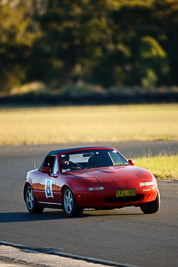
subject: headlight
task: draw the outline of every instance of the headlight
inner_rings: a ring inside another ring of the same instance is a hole
[[[97,191],[104,190],[104,187],[102,186],[94,186],[96,187],[91,187],[87,189],[90,191]]]
[[[140,183],[141,188],[142,187],[147,186],[152,186],[153,184],[153,182],[142,182],[144,183]]]

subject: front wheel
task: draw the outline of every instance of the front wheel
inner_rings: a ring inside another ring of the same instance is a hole
[[[78,216],[82,215],[83,211],[83,209],[79,207],[71,190],[69,187],[65,187],[63,194],[63,209],[65,213],[68,217],[77,216]]]
[[[146,214],[156,213],[159,209],[160,205],[160,194],[158,189],[157,194],[157,196],[155,200],[151,202],[142,204],[140,207],[143,213]]]
[[[44,208],[39,206],[37,201],[36,201],[32,187],[31,188],[30,184],[28,184],[25,189],[25,200],[27,208],[30,213],[40,213],[42,212]]]

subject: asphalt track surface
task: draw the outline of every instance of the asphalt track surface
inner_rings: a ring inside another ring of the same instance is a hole
[[[49,248],[53,248],[60,252],[67,253],[109,261],[138,266],[150,267],[151,266],[165,267],[172,266],[178,266],[178,181],[158,181],[161,195],[161,207],[158,213],[149,215],[144,215],[139,208],[132,207],[107,211],[98,211],[86,210],[81,218],[66,218],[61,210],[45,209],[42,214],[29,214],[23,201],[23,186],[25,179],[26,172],[33,168],[31,151],[38,167],[48,151],[68,147],[71,145],[41,145],[37,146],[16,146],[12,147],[8,146],[0,147],[0,241],[4,241],[32,247]],[[110,145],[119,149],[126,157],[142,155],[151,151],[152,155],[167,152],[178,153],[178,142],[160,142],[137,142],[102,144],[100,145]],[[82,144],[72,145],[74,147]]]

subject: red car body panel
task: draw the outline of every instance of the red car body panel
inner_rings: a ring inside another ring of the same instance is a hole
[[[105,209],[114,208],[118,208],[126,206],[139,206],[144,203],[154,201],[157,195],[158,187],[156,178],[147,170],[129,165],[125,166],[116,166],[85,169],[70,171],[62,173],[61,170],[57,175],[42,173],[39,169],[28,172],[24,187],[24,191],[27,184],[30,184],[33,190],[36,199],[39,204],[56,204],[60,206],[62,203],[62,196],[65,186],[68,186],[72,191],[79,206],[83,208],[101,208]],[[65,153],[81,151],[97,149],[98,151],[102,149],[109,149],[106,147],[91,147],[87,148],[80,148],[55,151],[49,153],[48,155],[55,155],[57,158],[58,169],[60,170],[60,156]],[[116,190],[121,190],[136,189],[136,196],[132,197],[116,197]],[[88,191],[92,187],[104,187],[104,190],[94,191]],[[45,188],[47,187],[46,180],[49,186],[50,195],[48,196]],[[147,186],[141,186],[141,184],[146,182],[150,182],[151,184]],[[118,151],[113,148],[109,148]]]
[[[76,188],[73,188],[73,192],[80,207],[121,207],[125,206],[136,205],[140,203],[150,202],[155,200],[157,193],[157,182],[155,178],[153,178],[150,172],[134,167],[129,166],[125,167],[117,167],[99,168],[98,170],[85,172],[83,176],[86,177],[85,179],[89,180],[89,184],[93,186],[102,186],[108,190],[104,191],[88,192],[88,187],[78,199],[77,195],[81,193],[81,190],[77,190]],[[124,198],[119,204],[119,198],[117,203],[108,203],[104,200],[108,198],[115,198],[115,191],[121,189],[130,189],[135,187],[137,195],[143,195],[139,199],[128,201],[130,199]],[[145,187],[144,188],[140,187],[140,183],[145,181],[149,182],[154,181],[154,185]],[[92,178],[88,178],[91,176]]]

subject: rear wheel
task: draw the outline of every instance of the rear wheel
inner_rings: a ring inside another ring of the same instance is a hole
[[[27,208],[30,213],[40,213],[42,212],[44,208],[39,206],[37,201],[36,201],[32,187],[28,184],[25,189],[25,200]]]
[[[158,189],[157,194],[157,196],[155,200],[151,202],[143,204],[140,206],[141,209],[144,214],[148,214],[155,213],[159,210],[160,204],[160,194]]]
[[[65,187],[64,191],[63,192],[63,209],[65,213],[68,217],[77,216],[78,216],[82,215],[83,211],[84,210],[80,207],[79,206],[76,201],[74,196],[70,188],[69,187]]]

